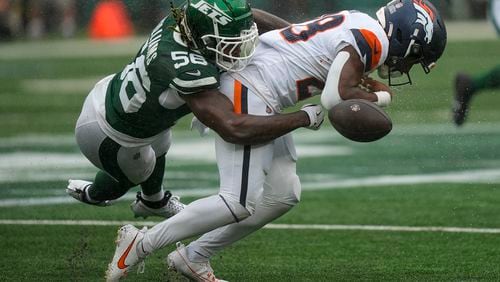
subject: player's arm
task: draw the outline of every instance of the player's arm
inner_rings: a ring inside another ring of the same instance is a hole
[[[325,108],[330,109],[335,105],[344,100],[355,99],[364,99],[376,103],[381,106],[385,106],[389,104],[393,93],[389,87],[382,83],[364,76],[364,65],[355,49],[351,46],[347,46],[340,51],[335,58],[329,71],[321,97],[321,102]]]
[[[273,30],[287,27],[292,24],[291,23],[277,16],[259,9],[252,8],[252,11],[255,23],[256,23],[260,34]]]
[[[300,111],[287,114],[282,114],[271,116],[257,116],[241,114],[237,114],[233,112],[233,105],[231,101],[217,90],[208,90],[191,95],[182,95],[182,97],[195,115],[202,123],[214,130],[226,141],[232,143],[249,145],[267,142],[277,138],[298,128],[310,126],[311,122],[308,114],[304,111]]]

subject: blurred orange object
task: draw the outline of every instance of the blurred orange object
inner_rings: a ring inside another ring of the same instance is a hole
[[[102,1],[96,5],[90,22],[89,33],[90,37],[96,39],[110,39],[127,37],[133,34],[133,26],[124,4],[118,0],[105,0],[107,1]]]

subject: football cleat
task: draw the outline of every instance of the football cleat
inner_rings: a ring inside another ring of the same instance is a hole
[[[137,246],[142,240],[147,229],[147,226],[140,230],[131,225],[125,225],[118,230],[118,235],[116,241],[116,250],[112,261],[108,266],[105,277],[107,281],[119,281],[121,278],[126,277],[130,269],[136,266],[138,267],[138,272],[144,272],[144,258],[138,257]]]
[[[109,200],[101,201],[94,201],[88,198],[87,191],[92,185],[93,183],[88,181],[80,180],[71,180],[71,178],[68,182],[68,185],[66,190],[67,194],[79,201],[87,204],[99,206],[108,206],[113,204],[113,201]]]
[[[167,262],[169,269],[177,272],[188,278],[193,281],[208,282],[227,282],[227,281],[218,279],[214,274],[213,270],[209,262],[201,263],[193,262],[189,261],[186,248],[181,242],[177,242],[177,249],[170,253],[167,257]]]
[[[468,113],[468,107],[474,92],[473,86],[473,82],[471,77],[465,74],[459,73],[455,79],[455,97],[453,111],[453,120],[458,127],[464,123]]]
[[[133,212],[135,217],[141,217],[146,218],[150,216],[157,216],[165,218],[168,218],[178,213],[185,208],[185,205],[180,201],[178,196],[172,196],[170,192],[166,190],[164,197],[161,201],[157,202],[151,202],[143,199],[140,192],[137,193],[137,198],[130,206]]]

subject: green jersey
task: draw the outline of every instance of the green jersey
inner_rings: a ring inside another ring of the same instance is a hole
[[[215,89],[219,87],[219,71],[215,65],[208,61],[201,55],[188,48],[181,38],[179,33],[172,31],[176,24],[172,17],[167,17],[155,28],[132,62],[120,73],[115,74],[107,89],[105,101],[106,121],[114,130],[136,138],[146,138],[154,136],[174,125],[178,119],[191,112],[185,103],[178,94],[190,95],[204,90]]]

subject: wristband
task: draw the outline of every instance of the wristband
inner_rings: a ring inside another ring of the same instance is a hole
[[[377,91],[373,93],[378,97],[378,101],[374,103],[381,107],[384,107],[389,105],[392,99],[390,93],[386,91]]]

